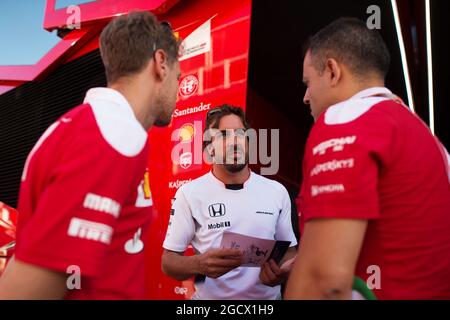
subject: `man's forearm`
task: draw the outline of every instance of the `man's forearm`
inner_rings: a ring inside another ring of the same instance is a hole
[[[5,271],[0,278],[0,300],[14,300],[59,299],[63,299],[67,291],[66,280],[66,275],[62,273],[57,272],[18,261],[13,258],[9,263]]]
[[[183,281],[192,277],[199,273],[198,262],[198,256],[185,256],[178,253],[165,250],[165,251],[162,257],[162,269],[164,273],[171,277],[175,278],[176,280]]]
[[[346,280],[347,277],[330,277],[317,275],[317,276],[310,274],[296,274],[294,269],[289,279],[285,295],[285,299],[294,300],[306,300],[310,299],[315,300],[332,300],[351,299],[351,283]]]

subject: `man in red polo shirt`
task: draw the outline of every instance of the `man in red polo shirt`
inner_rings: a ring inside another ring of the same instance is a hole
[[[115,19],[104,29],[100,38],[100,48],[108,80],[108,88],[96,88],[89,90],[83,104],[64,115],[47,129],[30,153],[24,167],[18,207],[19,215],[15,256],[0,279],[0,299],[141,299],[145,298],[144,245],[151,217],[152,204],[146,167],[148,150],[147,131],[152,125],[163,126],[169,124],[175,104],[179,78],[178,43],[171,30],[157,21],[150,12],[135,12]]]
[[[304,60],[303,80],[308,87],[303,101],[309,104],[316,122],[307,141],[303,166],[303,184],[298,201],[302,232],[298,257],[287,286],[286,297],[290,299],[350,299],[354,275],[364,279],[379,299],[450,299],[450,212],[449,157],[444,147],[431,133],[424,123],[384,86],[384,79],[388,70],[390,57],[385,44],[376,30],[369,30],[363,22],[356,19],[344,18],[333,22],[313,36]]]

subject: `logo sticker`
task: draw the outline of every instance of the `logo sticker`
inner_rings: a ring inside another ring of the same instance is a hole
[[[179,141],[183,143],[188,143],[192,141],[195,133],[195,129],[193,124],[189,123],[185,123],[179,130]]]
[[[179,84],[179,93],[182,98],[187,98],[193,95],[197,92],[199,85],[199,81],[197,77],[197,76],[191,74],[186,76],[182,78]]]
[[[224,216],[226,212],[225,205],[222,203],[215,203],[217,204],[213,204],[208,207],[209,215],[214,218],[216,217],[220,217]]]
[[[134,235],[134,237],[126,242],[124,248],[127,253],[132,254],[136,254],[142,251],[144,247],[144,244],[140,238],[142,231],[140,227]]]
[[[184,169],[188,169],[192,164],[192,153],[190,152],[185,152],[187,153],[183,153],[180,157],[180,166]]]

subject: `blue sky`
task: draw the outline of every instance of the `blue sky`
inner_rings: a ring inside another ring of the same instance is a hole
[[[46,0],[0,0],[0,65],[19,65],[34,64],[52,48],[60,39],[56,36],[56,32],[51,33],[43,29],[43,22]],[[71,4],[78,4],[88,2],[93,0],[57,0],[56,8],[64,8]]]

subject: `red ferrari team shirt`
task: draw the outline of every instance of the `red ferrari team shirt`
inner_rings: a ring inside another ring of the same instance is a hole
[[[68,288],[67,299],[140,299],[145,297],[144,256],[144,242],[150,221],[152,201],[148,185],[147,158],[147,133],[137,120],[129,104],[119,92],[106,88],[95,88],[88,91],[84,104],[70,111],[49,127],[32,150],[27,159],[23,173],[18,207],[19,215],[17,236],[16,259],[27,263],[68,274]],[[81,275],[81,289],[77,289],[76,273]]]
[[[348,100],[333,106],[323,113],[312,129],[306,147],[303,168],[304,179],[298,202],[300,213],[301,229],[306,221],[318,218],[340,218],[369,220],[368,226],[356,269],[356,275],[367,281],[379,299],[450,299],[450,201],[448,153],[419,118],[412,113],[385,88],[372,88],[361,92]]]

